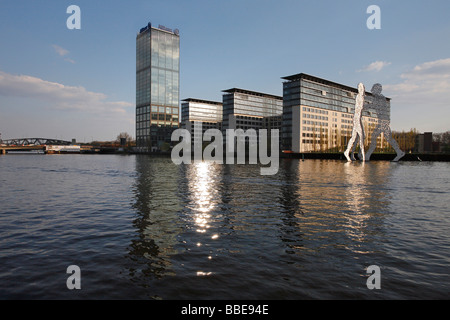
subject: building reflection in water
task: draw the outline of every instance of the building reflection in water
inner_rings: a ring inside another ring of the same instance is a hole
[[[203,290],[214,291],[213,283],[225,283],[241,288],[242,281],[250,277],[263,281],[269,271],[266,267],[280,266],[280,260],[297,268],[317,269],[315,257],[327,257],[327,263],[342,263],[341,258],[349,253],[356,256],[377,250],[378,244],[383,238],[384,214],[389,211],[389,194],[387,185],[391,175],[391,164],[384,162],[356,163],[346,164],[340,161],[282,159],[278,175],[262,177],[258,166],[244,165],[220,165],[207,161],[178,166],[172,163],[171,159],[136,156],[136,183],[134,187],[134,207],[137,215],[133,222],[136,233],[129,246],[128,261],[128,270],[131,280],[146,286],[156,287],[152,280],[158,280],[159,290],[175,278],[182,279],[184,288],[189,291],[203,283]]]
[[[178,198],[179,172],[179,166],[174,165],[170,159],[155,159],[143,155],[136,157],[136,182],[134,187],[135,201],[133,205],[136,211],[136,218],[132,222],[137,234],[130,244],[128,257],[131,261],[129,268],[130,277],[145,283],[145,279],[157,278],[174,273],[171,257],[177,253],[177,236],[182,230],[182,225],[178,214],[182,207]]]
[[[288,252],[314,252],[336,248],[349,249],[355,252],[366,253],[374,248],[369,244],[381,235],[376,233],[382,232],[383,216],[389,205],[389,195],[386,190],[390,174],[390,163],[380,162],[362,163],[358,162],[348,163],[327,160],[305,161],[292,160],[281,162],[280,176],[283,181],[281,202],[284,214],[281,230],[281,238],[286,244]]]
[[[365,162],[361,162],[350,163],[348,162],[344,164],[344,171],[347,182],[346,193],[347,209],[345,214],[346,222],[344,229],[352,241],[349,244],[354,251],[358,251],[362,243],[366,240],[367,234],[368,221],[371,217],[372,212],[369,203],[372,195],[370,193],[368,184],[369,180],[368,174],[369,169]],[[362,254],[367,252],[358,252]]]
[[[283,243],[285,243],[287,253],[294,253],[299,250],[302,250],[305,244],[303,240],[304,235],[302,230],[301,223],[303,219],[302,196],[302,186],[299,180],[301,167],[298,160],[285,160],[280,162],[279,176],[282,181],[281,186],[281,191],[279,199],[282,212],[281,219],[282,223],[280,226],[280,238]]]
[[[223,166],[208,162],[198,162],[188,165],[174,165],[170,159],[143,156],[136,156],[136,183],[134,187],[136,218],[132,223],[137,233],[129,247],[129,268],[130,278],[145,286],[151,280],[179,274],[189,274],[199,276],[207,276],[214,274],[204,262],[212,259],[209,242],[214,242],[220,238],[217,229],[217,221],[221,221],[223,216],[218,205],[221,200],[220,189]],[[187,256],[191,256],[189,260],[184,260]],[[200,254],[204,259],[197,258]]]
[[[366,245],[379,239],[383,223],[384,213],[388,212],[389,202],[389,182],[391,174],[392,164],[388,162],[371,162],[367,163],[356,162],[354,163],[345,163],[344,170],[347,183],[346,190],[347,210],[345,215],[346,219],[345,230],[351,241],[349,247],[353,252],[365,254],[370,252],[369,248],[373,247]]]

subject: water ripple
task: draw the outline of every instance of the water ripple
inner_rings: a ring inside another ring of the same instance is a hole
[[[79,156],[8,155],[0,158],[0,282],[0,298],[67,299],[90,298],[169,299],[434,299],[448,298],[450,280],[448,274],[450,245],[448,208],[450,171],[447,163],[370,162],[365,164],[318,160],[281,160],[278,175],[261,177],[258,165],[221,165],[205,162],[176,166],[169,159],[144,156],[87,155]],[[66,288],[66,267],[72,264],[79,265],[82,271],[82,291],[75,293]],[[379,265],[382,273],[382,290],[368,290],[366,268],[371,265]]]

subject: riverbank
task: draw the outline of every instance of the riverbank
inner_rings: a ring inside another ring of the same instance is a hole
[[[326,159],[341,160],[345,160],[345,157],[343,153],[294,153],[282,153],[280,158],[305,159]],[[409,154],[404,154],[406,155],[399,160],[401,161],[439,161],[446,162],[450,161],[450,154],[426,154],[413,153]],[[395,158],[396,154],[384,153],[372,153],[370,160],[373,161],[391,161]]]
[[[128,150],[119,150],[116,148],[91,148],[93,149],[83,150],[83,149],[79,152],[58,152],[58,154],[72,154],[76,153],[81,154],[118,154],[129,155],[133,154],[140,155],[140,154],[153,156],[154,157],[171,157],[171,151],[159,152],[139,152]],[[280,158],[293,159],[317,159],[340,160],[345,160],[345,157],[343,153],[280,153]],[[448,162],[450,161],[450,154],[434,153],[429,153],[425,154],[419,153],[404,154],[406,155],[399,160],[402,161],[425,161]],[[370,161],[392,161],[396,155],[392,153],[372,153]],[[13,154],[16,153],[28,154],[36,154],[35,150],[25,152],[11,151],[7,152]],[[0,155],[7,153],[6,150],[1,150],[6,152],[0,152]]]
[[[312,159],[345,160],[345,157],[343,153],[280,153],[280,158],[295,159]],[[406,155],[399,160],[401,161],[429,161],[450,162],[450,154],[430,154],[412,153],[410,154],[404,154]],[[394,153],[372,153],[370,161],[392,161],[396,156]],[[164,157],[170,157],[172,152],[168,151],[169,152],[147,152],[145,153],[129,152],[131,154],[144,154],[153,156]]]

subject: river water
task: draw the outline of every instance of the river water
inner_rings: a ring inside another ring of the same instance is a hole
[[[449,268],[450,264],[450,163],[373,161],[364,164],[329,160],[281,160],[278,174],[261,177],[259,165],[219,165],[208,162],[176,166],[169,158],[111,155],[0,155],[0,299],[334,299],[448,299],[450,288]],[[69,290],[66,285],[69,265],[77,265],[81,270],[81,290]],[[380,289],[367,289],[368,267],[374,265],[380,268]]]

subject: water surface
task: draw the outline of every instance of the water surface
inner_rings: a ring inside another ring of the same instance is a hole
[[[268,299],[449,299],[450,242],[449,193],[450,163],[373,161],[366,164],[327,160],[281,160],[278,175],[261,177],[258,165],[219,165],[208,162],[177,166],[168,158],[154,158],[146,156],[92,155],[0,155],[0,299],[59,299]],[[367,278],[366,267],[377,264],[381,269],[381,290],[369,290],[366,285]],[[68,290],[66,269],[70,264],[81,267],[81,290]]]

